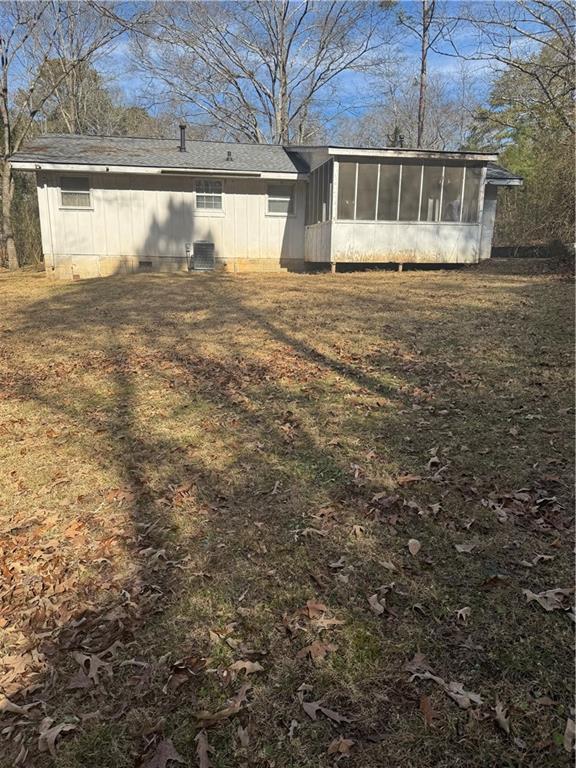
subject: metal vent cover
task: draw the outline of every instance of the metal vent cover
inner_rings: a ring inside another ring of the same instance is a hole
[[[206,271],[213,270],[215,266],[215,250],[214,243],[206,241],[197,241],[193,243],[193,252],[192,267],[194,271]]]

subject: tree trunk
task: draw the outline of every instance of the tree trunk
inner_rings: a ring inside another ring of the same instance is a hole
[[[421,58],[418,111],[417,138],[417,148],[422,148],[422,143],[424,130],[426,102],[427,74],[427,58],[429,42],[429,8],[428,4],[429,0],[422,0],[422,26],[421,49]]]
[[[10,160],[5,160],[1,167],[2,187],[2,204],[0,224],[5,258],[9,270],[17,270],[19,265],[12,225],[12,206],[14,190],[14,186],[12,174],[12,168]]]

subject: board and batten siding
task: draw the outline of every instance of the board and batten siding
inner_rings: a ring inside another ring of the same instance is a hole
[[[223,210],[194,209],[194,184],[197,177],[93,173],[89,174],[91,191],[91,208],[68,209],[61,206],[60,177],[72,174],[47,171],[37,173],[37,178],[43,249],[48,273],[56,277],[93,277],[134,270],[146,262],[154,269],[166,270],[187,269],[186,245],[199,241],[214,242],[217,267],[232,271],[302,268],[304,257],[305,182],[291,182],[295,187],[294,214],[268,214],[267,188],[269,180],[223,178]]]

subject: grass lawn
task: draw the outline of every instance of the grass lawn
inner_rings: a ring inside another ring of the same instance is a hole
[[[573,685],[571,604],[572,564],[573,283],[560,276],[483,267],[463,271],[284,276],[144,275],[53,285],[40,275],[0,276],[0,649],[0,726],[5,739],[0,765],[72,768],[176,768],[170,753],[189,766],[280,768],[482,766],[568,766]]]

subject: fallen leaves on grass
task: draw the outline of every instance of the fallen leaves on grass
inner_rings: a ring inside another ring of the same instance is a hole
[[[244,671],[247,675],[262,671],[264,671],[264,667],[258,662],[253,662],[249,660],[240,660],[233,663],[229,668],[229,670],[236,672]]]
[[[470,553],[479,546],[475,543],[471,542],[467,543],[458,544],[454,545],[455,549],[460,553]]]
[[[337,650],[337,646],[332,643],[325,643],[319,640],[317,640],[303,648],[296,654],[296,658],[305,658],[309,656],[314,663],[321,663],[329,652],[333,652]]]
[[[570,608],[568,601],[569,596],[573,593],[574,589],[566,589],[556,588],[537,593],[535,593],[528,589],[524,589],[523,593],[527,599],[528,603],[535,601],[548,612],[556,610],[566,610]]]
[[[320,712],[334,722],[339,723],[345,722],[350,723],[350,719],[342,715],[335,711],[323,706],[319,700],[315,702],[302,702],[302,707],[308,716],[315,721],[317,720],[317,713]]]
[[[339,736],[333,740],[328,747],[327,753],[331,755],[345,756],[349,756],[352,748],[355,743],[352,739],[347,739],[342,736]]]
[[[208,754],[212,751],[212,749],[209,744],[206,732],[202,730],[195,736],[196,748],[196,755],[198,759],[198,768],[211,768],[212,765]]]
[[[2,697],[0,700],[0,713],[10,713],[29,717],[28,712],[31,708],[36,706],[41,702],[35,702],[22,706],[14,704],[11,700],[6,697]]]
[[[385,611],[385,607],[379,600],[378,594],[373,594],[368,598],[368,602],[373,613],[377,615],[382,615]]]
[[[420,712],[423,714],[424,721],[427,726],[431,726],[436,713],[432,706],[429,696],[423,695],[420,697],[419,706]]]
[[[416,539],[411,538],[408,542],[408,547],[409,551],[412,556],[416,556],[421,549],[421,542]]]
[[[142,763],[140,768],[168,768],[168,763],[172,761],[184,764],[186,762],[182,756],[178,753],[170,739],[162,739],[157,745],[154,753],[151,758]]]
[[[243,704],[246,702],[248,693],[252,687],[250,684],[244,684],[240,689],[236,695],[229,700],[224,708],[213,713],[203,710],[195,713],[196,719],[205,727],[211,726],[229,718],[237,714],[241,709]]]
[[[566,752],[571,753],[574,751],[574,748],[576,736],[575,720],[571,718],[568,718],[566,724],[563,739],[563,747]]]
[[[440,677],[435,675],[427,671],[422,672],[417,672],[413,674],[411,679],[417,678],[424,679],[428,679],[433,681],[443,688],[446,694],[462,708],[467,709],[474,705],[482,705],[483,701],[480,695],[472,692],[466,691],[463,687],[462,683],[455,681],[448,683]]]
[[[509,718],[507,715],[506,709],[502,703],[497,700],[494,710],[495,715],[495,719],[498,725],[506,734],[510,734],[510,723]]]
[[[467,624],[470,615],[472,610],[470,606],[466,606],[456,611],[457,621]]]
[[[63,722],[54,726],[52,718],[46,717],[41,722],[39,727],[38,750],[42,752],[48,751],[54,758],[56,755],[56,742],[60,734],[76,729],[76,724]]]

